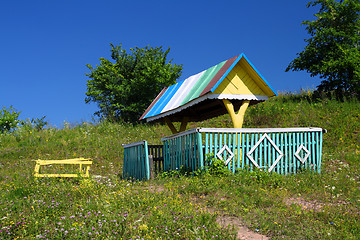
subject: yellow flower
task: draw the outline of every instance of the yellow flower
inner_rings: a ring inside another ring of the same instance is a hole
[[[145,224],[143,224],[139,226],[139,229],[142,231],[147,231],[148,230],[148,226]]]

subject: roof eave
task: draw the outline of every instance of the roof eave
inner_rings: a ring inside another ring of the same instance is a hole
[[[173,115],[173,114],[178,113],[184,110],[202,102],[209,99],[215,99],[242,100],[264,101],[268,100],[269,97],[265,95],[249,95],[235,94],[237,95],[231,94],[214,94],[210,93],[205,95],[204,95],[189,102],[188,103],[177,108],[157,115],[150,117],[146,118],[146,121],[149,122],[161,119],[162,118]]]

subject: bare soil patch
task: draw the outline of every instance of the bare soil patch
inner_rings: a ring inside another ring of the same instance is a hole
[[[335,203],[322,203],[318,201],[314,200],[307,200],[301,197],[292,197],[284,199],[284,203],[289,206],[289,205],[296,204],[302,206],[303,209],[307,210],[311,210],[316,212],[320,212],[324,206],[337,206],[349,204],[348,202],[343,201],[339,201]]]
[[[163,186],[155,185],[149,185],[147,188],[149,192],[154,193],[159,193],[165,191],[165,188]]]
[[[321,210],[325,204],[317,202],[316,200],[305,200],[305,199],[300,197],[294,198],[295,197],[292,197],[284,199],[284,203],[289,206],[289,205],[296,204],[302,206],[304,209],[316,211],[321,211]]]
[[[216,221],[220,226],[225,227],[232,226],[237,232],[237,239],[248,240],[266,240],[270,239],[266,236],[255,232],[244,226],[240,219],[238,217],[226,215],[222,215],[217,217]]]
[[[225,228],[230,226],[231,227],[232,227],[236,230],[237,234],[236,238],[238,239],[245,240],[266,240],[270,239],[266,236],[253,231],[245,226],[241,220],[241,218],[236,216],[233,216],[222,213],[219,214],[216,210],[217,209],[210,208],[206,206],[203,206],[202,209],[207,212],[213,213],[217,212],[218,214],[216,221],[219,225]],[[199,197],[193,197],[192,200],[193,201],[199,204],[202,204],[203,200],[207,197],[203,195]],[[224,197],[219,197],[220,201],[223,201],[227,199]]]

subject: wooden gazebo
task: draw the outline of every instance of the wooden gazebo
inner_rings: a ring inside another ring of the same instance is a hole
[[[139,179],[150,179],[154,158],[161,159],[160,171],[175,171],[184,167],[193,172],[203,168],[207,164],[205,159],[215,157],[223,161],[225,166],[233,173],[240,169],[254,170],[259,169],[280,174],[294,174],[305,169],[320,173],[321,169],[322,135],[324,129],[311,127],[307,128],[242,128],[245,111],[250,104],[256,104],[276,95],[272,88],[245,56],[241,54],[190,77],[171,86],[164,88],[140,118],[149,121],[166,121],[173,134],[162,138],[162,146],[157,146],[161,154],[150,153],[153,146],[147,145],[147,140],[124,145],[124,161],[123,176]],[[234,128],[197,128],[186,130],[187,121],[200,121],[221,115],[230,113]],[[174,127],[173,122],[182,122],[179,131]]]
[[[258,103],[266,100],[276,94],[272,88],[265,79],[243,53],[237,56],[222,62],[212,67],[164,89],[158,95],[139,120],[146,119],[147,122],[154,121],[165,121],[168,125],[173,133],[185,131],[188,121],[201,121],[228,113],[230,114],[234,128],[241,128],[243,123],[244,115],[246,110],[249,105]],[[175,129],[173,122],[181,122],[180,130]]]

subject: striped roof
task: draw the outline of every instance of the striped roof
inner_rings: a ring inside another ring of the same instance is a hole
[[[192,106],[209,99],[233,99],[242,100],[246,99],[251,100],[256,100],[260,101],[267,100],[267,96],[237,95],[228,96],[228,94],[212,94],[215,90],[240,60],[245,61],[256,73],[263,81],[264,86],[268,87],[271,96],[276,95],[271,87],[263,77],[249,61],[243,53],[237,56],[222,62],[206,70],[192,76],[186,79],[168,87],[165,87],[158,95],[141,117],[140,120],[145,119],[148,121],[152,121],[184,110]]]

